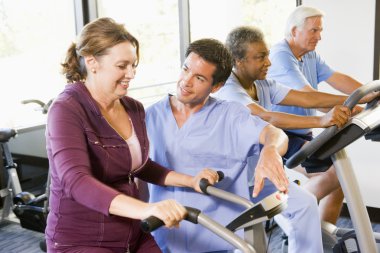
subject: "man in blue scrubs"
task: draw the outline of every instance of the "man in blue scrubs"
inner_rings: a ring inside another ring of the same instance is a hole
[[[318,43],[321,38],[321,33],[323,29],[323,12],[313,7],[299,6],[290,15],[288,19],[285,32],[286,38],[274,46],[270,50],[270,59],[273,65],[269,68],[268,79],[273,79],[293,89],[304,91],[313,91],[318,90],[318,85],[323,82],[327,83],[337,90],[346,94],[350,94],[356,89],[363,85],[349,76],[334,70],[329,66],[315,50]],[[336,175],[334,167],[330,167],[329,173],[324,173],[311,177],[309,181],[304,186],[315,195],[320,202],[321,219],[335,224],[340,213],[344,196]],[[316,116],[316,110],[293,106],[287,106],[275,105],[272,110],[295,114],[309,116]],[[307,137],[311,136],[311,128],[305,128],[290,131],[294,134]],[[335,189],[333,192],[325,191],[325,185],[334,185]]]
[[[255,176],[253,196],[257,197],[264,185],[265,178],[270,179],[279,191],[288,191],[289,184],[283,169],[282,156],[287,150],[287,138],[283,132],[262,120],[258,117],[252,116],[248,108],[238,103],[222,101],[209,96],[211,92],[217,91],[224,83],[230,74],[232,67],[232,59],[227,49],[218,41],[211,39],[203,39],[191,43],[186,53],[186,57],[177,85],[176,95],[169,95],[146,110],[147,129],[151,144],[150,156],[155,161],[177,171],[185,171],[189,174],[195,173],[202,168],[207,167],[223,171],[226,179],[220,182],[218,186],[248,199],[251,195],[247,186],[248,170],[252,170]],[[193,224],[183,222],[177,231],[162,228],[155,232],[154,236],[163,252],[194,252],[229,251],[233,250],[232,246],[207,230]],[[204,196],[189,190],[172,187],[158,187],[151,185],[150,190],[151,201],[156,201],[162,199],[175,199],[183,205],[196,207],[211,217],[225,225],[242,211],[242,208],[209,196]],[[321,231],[316,200],[311,194],[305,192],[305,203],[295,212],[283,211],[284,219],[297,220],[300,216],[309,222],[295,231],[302,234],[300,238],[311,243],[303,252],[322,252]],[[258,161],[256,168],[247,168],[247,157],[256,157]],[[259,156],[258,152],[259,144],[263,145]],[[293,187],[294,191],[303,191],[299,188]]]

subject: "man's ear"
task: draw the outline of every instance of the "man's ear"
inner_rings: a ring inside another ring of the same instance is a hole
[[[296,31],[297,27],[295,25],[291,30],[292,37],[295,37],[296,33]]]
[[[224,82],[220,82],[212,86],[211,94],[212,93],[214,93],[218,91],[224,84]]]
[[[242,59],[235,59],[234,62],[234,66],[240,67],[243,63],[244,58]]]

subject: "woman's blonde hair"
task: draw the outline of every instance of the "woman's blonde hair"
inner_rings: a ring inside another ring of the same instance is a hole
[[[106,54],[108,49],[120,43],[127,41],[131,43],[136,48],[137,60],[136,65],[138,64],[139,58],[139,43],[137,39],[127,31],[123,24],[119,24],[110,18],[100,18],[85,25],[76,43],[72,43],[67,52],[65,60],[62,64],[62,72],[65,76],[68,83],[72,83],[85,80],[87,76],[87,72],[84,61],[84,56],[101,56]]]

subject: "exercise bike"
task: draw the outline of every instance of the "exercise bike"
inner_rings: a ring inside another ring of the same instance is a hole
[[[37,197],[31,193],[22,191],[22,189],[17,171],[17,165],[13,160],[8,144],[10,139],[16,136],[17,132],[16,130],[9,128],[0,128],[0,141],[2,152],[4,159],[4,167],[8,180],[5,188],[0,191],[1,198],[4,198],[2,215],[1,216],[0,223],[2,223],[9,218],[10,213],[12,211],[20,221],[20,225],[24,228],[39,232],[44,233],[46,225],[46,219],[48,212],[48,187],[45,192],[46,193]],[[49,185],[50,176],[48,176],[47,188]]]
[[[287,195],[280,192],[276,192],[268,196],[261,201],[255,204],[244,198],[210,185],[206,179],[200,180],[200,187],[203,193],[228,201],[247,208],[225,227],[220,224],[197,209],[190,207],[186,207],[188,213],[185,220],[195,224],[199,224],[228,242],[243,253],[256,253],[267,252],[267,246],[268,244],[265,231],[262,223],[272,218],[283,211],[287,206]],[[141,221],[141,227],[144,232],[151,232],[165,224],[161,220],[153,216],[146,219]],[[240,229],[244,229],[244,239],[234,233]],[[222,172],[218,171],[220,181],[224,176]]]
[[[380,233],[373,232],[368,214],[360,192],[360,189],[357,181],[350,161],[344,148],[363,136],[367,139],[374,141],[380,141],[380,105],[377,98],[375,100],[367,104],[365,110],[351,118],[349,122],[343,127],[339,129],[335,126],[328,128],[311,141],[303,146],[300,150],[287,160],[286,165],[289,168],[293,168],[301,164],[307,159],[325,159],[330,156],[332,160],[345,197],[354,229],[347,229],[339,228],[330,223],[322,222],[322,235],[325,252],[342,253],[351,252],[380,253]],[[345,101],[344,105],[352,109],[362,97],[374,91],[380,91],[380,80],[375,80],[365,85],[358,89]]]

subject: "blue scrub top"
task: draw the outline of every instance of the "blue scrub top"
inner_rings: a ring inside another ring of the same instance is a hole
[[[224,100],[237,102],[247,106],[252,103],[256,103],[265,108],[266,110],[271,111],[273,106],[281,102],[286,96],[291,89],[280,84],[273,80],[259,80],[255,81],[255,84],[257,93],[258,101],[254,100],[246,91],[241,85],[239,81],[234,74],[231,74],[224,86],[211,96]],[[248,164],[247,165],[248,168],[255,168],[258,162],[259,156],[254,154],[247,159]],[[248,185],[253,187],[254,183],[254,177],[253,170],[248,169]],[[266,180],[265,183],[272,189],[268,190],[268,194],[272,193],[276,189],[270,181]],[[258,199],[260,199],[264,196],[262,196]]]
[[[234,101],[242,104],[246,106],[253,103],[256,103],[265,108],[266,110],[271,111],[273,106],[278,104],[284,99],[291,89],[290,88],[279,83],[274,80],[256,80],[255,85],[257,93],[258,101],[257,101],[250,97],[246,90],[242,87],[240,83],[234,74],[231,74],[227,80],[224,86],[212,95],[214,97],[225,100],[230,101]]]
[[[169,96],[149,107],[146,112],[146,123],[151,146],[150,151],[150,157],[160,164],[179,172],[194,175],[206,167],[223,171],[226,179],[218,183],[218,187],[237,194],[245,198],[249,198],[247,183],[246,158],[259,150],[255,148],[259,143],[259,137],[262,130],[268,123],[257,117],[251,115],[249,110],[241,104],[219,100],[210,97],[201,110],[191,115],[182,127],[178,127],[170,106]],[[163,252],[195,252],[193,253],[234,249],[231,245],[209,231],[200,226],[185,221],[180,224],[180,229],[171,229],[161,228],[153,234]],[[150,185],[150,201],[155,202],[167,199],[174,199],[184,205],[197,208],[210,217],[225,225],[242,212],[244,208],[216,198],[198,193],[192,189],[176,187],[162,187],[155,185]]]

